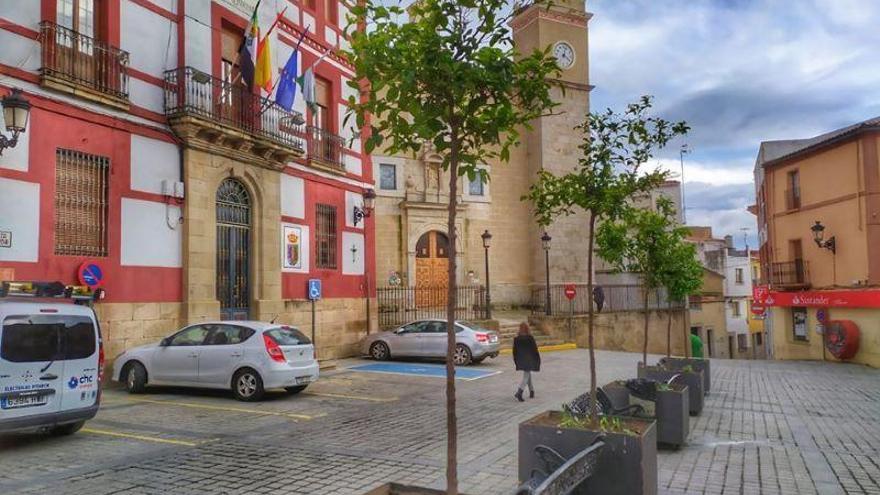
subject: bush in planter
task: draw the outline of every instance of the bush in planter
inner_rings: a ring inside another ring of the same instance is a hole
[[[694,369],[671,370],[658,366],[645,366],[641,364],[638,367],[638,378],[645,378],[661,382],[667,382],[676,375],[682,375],[678,378],[678,382],[688,386],[689,402],[689,411],[691,415],[697,415],[701,413],[703,408],[703,396],[704,398],[703,386],[704,380],[702,372]]]
[[[689,432],[689,391],[686,385],[677,383],[669,384],[654,381],[650,382],[654,387],[648,397],[640,397],[629,388],[627,382],[621,381],[616,381],[605,385],[603,389],[612,401],[615,408],[620,408],[632,405],[639,405],[643,408],[643,412],[637,416],[656,420],[658,444],[671,446],[677,448],[686,443]]]
[[[572,493],[584,493],[610,495],[638,494],[653,495],[657,493],[657,466],[656,427],[653,420],[628,417],[602,416],[596,429],[590,427],[589,417],[572,415],[561,411],[546,411],[520,424],[518,445],[519,475],[520,482],[527,481],[533,469],[543,469],[543,464],[535,454],[535,446],[544,445],[558,452],[565,458],[569,458],[591,445],[599,435],[603,435],[605,444],[601,452],[593,475]]]
[[[704,394],[708,394],[711,387],[711,373],[710,360],[702,358],[686,358],[664,357],[659,361],[658,365],[673,370],[681,370],[688,366],[695,370],[703,372]]]

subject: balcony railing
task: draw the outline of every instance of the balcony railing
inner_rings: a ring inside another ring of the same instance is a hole
[[[278,145],[301,151],[303,147],[304,128],[301,115],[296,112],[288,112],[272,101],[251,92],[242,84],[225,81],[190,67],[169,70],[165,72],[165,113],[169,119],[188,116],[193,116],[268,140]]]
[[[789,210],[799,209],[801,206],[801,199],[800,192],[799,188],[785,190],[786,204],[786,209]]]
[[[340,169],[344,169],[344,165],[342,151],[344,147],[344,140],[342,137],[315,126],[307,126],[306,130],[308,138],[308,156],[309,160],[317,160],[332,167]]]
[[[808,262],[803,260],[796,260],[785,262],[775,262],[770,264],[770,282],[771,286],[783,288],[807,288],[810,284]]]
[[[445,286],[418,286],[414,287],[398,286],[377,287],[379,327],[383,329],[393,328],[415,320],[431,318],[447,318],[446,308],[449,289]],[[480,285],[467,285],[456,287],[456,299],[455,318],[465,320],[486,318],[486,294],[485,287]]]
[[[117,99],[128,100],[128,76],[126,72],[129,62],[129,53],[69,29],[48,21],[44,21],[40,23],[41,32],[42,58],[41,72],[44,81],[63,82],[86,88]]]
[[[565,295],[565,284],[551,284],[550,289],[551,315],[583,315],[588,313],[590,303],[595,310],[599,310],[593,298],[589,293],[587,284],[575,284],[576,296],[570,301]],[[641,285],[601,285],[604,296],[602,312],[642,311],[644,306],[644,293]],[[648,310],[665,310],[671,308],[664,288],[648,292]],[[546,314],[546,289],[543,285],[531,289],[531,306],[533,314]],[[672,301],[671,309],[676,310],[685,309],[684,301]]]

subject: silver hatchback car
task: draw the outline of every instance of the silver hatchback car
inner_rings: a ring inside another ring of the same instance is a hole
[[[395,357],[414,357],[445,358],[447,349],[446,320],[436,319],[428,319],[411,322],[391,331],[382,332],[368,336],[362,343],[362,352],[377,360],[385,360]],[[470,322],[456,320],[456,349],[454,355],[454,361],[456,365],[478,364],[488,357],[497,357],[500,350],[500,339],[497,333]]]

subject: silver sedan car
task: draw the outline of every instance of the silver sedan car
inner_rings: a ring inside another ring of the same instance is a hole
[[[447,349],[446,320],[436,319],[427,319],[412,322],[393,330],[370,335],[362,342],[362,352],[377,360],[385,360],[398,357],[414,357],[445,358]],[[467,321],[456,321],[456,349],[454,355],[454,361],[456,365],[478,364],[488,357],[497,357],[500,350],[500,339],[497,333]]]

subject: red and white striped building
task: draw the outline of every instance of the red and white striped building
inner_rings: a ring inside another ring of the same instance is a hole
[[[373,219],[355,215],[373,182],[372,166],[355,129],[343,125],[352,69],[335,51],[346,44],[343,34],[347,6],[337,0],[261,0],[260,25],[265,30],[282,10],[284,14],[270,38],[275,74],[284,66],[303,30],[308,30],[300,49],[299,74],[329,48],[331,53],[315,66],[317,110],[307,110],[300,93],[291,113],[245,88],[238,77],[237,50],[256,0],[0,0],[0,97],[19,87],[32,106],[27,131],[0,158],[0,279],[78,281],[80,268],[89,262],[99,267],[107,298],[97,306],[110,356],[130,346],[155,341],[186,323],[221,318],[273,319],[311,330],[312,315],[306,288],[308,279],[321,279],[324,297],[317,303],[316,334],[320,358],[350,356],[375,316]]]

